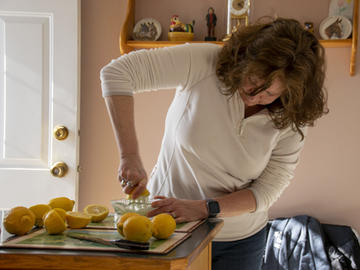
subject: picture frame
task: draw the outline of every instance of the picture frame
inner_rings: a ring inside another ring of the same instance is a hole
[[[328,16],[341,16],[345,17],[351,21],[352,23],[354,0],[330,0],[329,7],[329,12]]]

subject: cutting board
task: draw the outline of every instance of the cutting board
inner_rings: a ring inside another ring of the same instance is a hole
[[[49,235],[44,229],[40,229],[31,232],[23,236],[11,237],[6,241],[0,244],[0,247],[23,248],[46,249],[82,250],[108,251],[117,252],[143,253],[158,254],[165,254],[187,239],[192,234],[181,232],[175,232],[169,239],[163,240],[158,240],[152,237],[150,240],[150,246],[149,250],[140,250],[142,251],[123,249],[124,248],[111,247],[101,244],[88,241],[70,238],[63,234],[57,235]],[[122,238],[120,234],[116,230],[112,229],[105,230],[103,229],[69,229],[65,232],[81,234],[89,236],[97,237],[109,240],[117,240]]]

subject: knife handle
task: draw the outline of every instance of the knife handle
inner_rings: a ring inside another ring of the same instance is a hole
[[[149,242],[141,243],[143,242],[136,242],[123,239],[119,239],[121,240],[114,240],[113,243],[117,246],[122,248],[133,249],[143,250],[147,250],[151,247],[150,246]]]

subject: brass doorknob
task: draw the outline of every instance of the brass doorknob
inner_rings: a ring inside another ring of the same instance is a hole
[[[51,167],[50,171],[53,176],[58,177],[64,177],[68,170],[68,166],[63,162],[57,162]]]
[[[54,137],[58,140],[63,140],[67,138],[69,134],[69,133],[68,129],[64,126],[56,126],[54,129]]]

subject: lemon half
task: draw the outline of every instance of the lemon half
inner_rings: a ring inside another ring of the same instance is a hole
[[[45,229],[48,233],[49,234],[60,234],[66,230],[66,227],[65,222],[63,219],[55,209],[51,209],[44,217],[44,221],[43,219]]]
[[[81,212],[73,212],[70,211],[66,212],[66,220],[69,227],[74,229],[83,228],[87,226],[90,222],[91,220],[91,216]]]
[[[91,216],[91,221],[94,222],[99,222],[103,220],[107,217],[109,213],[109,210],[107,206],[96,204],[90,204],[84,208],[83,212],[88,215]]]
[[[65,223],[66,219],[66,211],[64,209],[60,208],[55,208],[52,210],[55,210],[60,216],[64,221]]]

